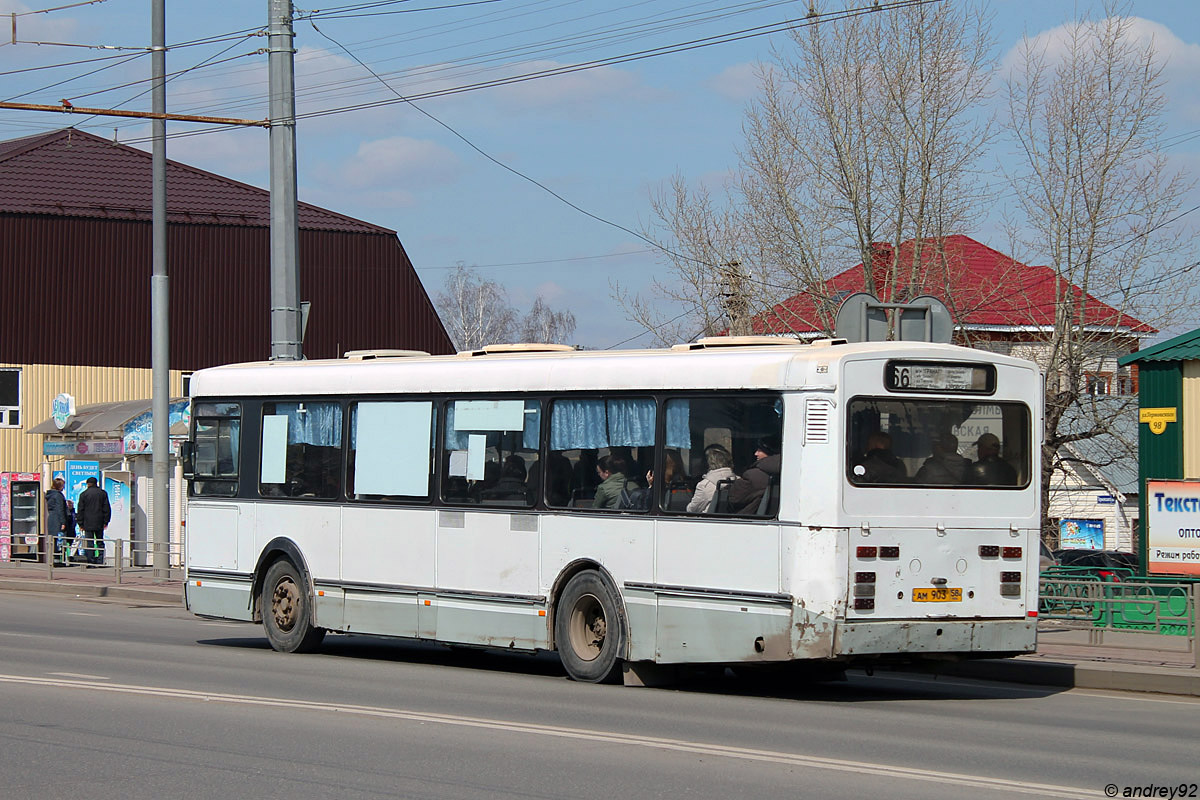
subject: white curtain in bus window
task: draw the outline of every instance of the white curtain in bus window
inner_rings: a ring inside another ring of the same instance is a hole
[[[284,415],[263,416],[263,425],[260,480],[262,484],[280,484],[286,481],[286,464],[288,417]]]
[[[354,490],[356,494],[415,496],[428,495],[431,460],[432,402],[379,402],[357,404],[354,432],[355,466]]]

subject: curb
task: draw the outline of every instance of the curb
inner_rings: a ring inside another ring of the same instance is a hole
[[[45,582],[26,579],[0,579],[0,590],[20,591],[72,595],[76,597],[130,600],[167,606],[183,605],[182,587],[160,588],[63,582]]]
[[[1200,671],[1188,669],[1158,668],[1141,668],[1137,665],[1097,662],[1080,663],[1013,659],[1009,660],[981,660],[941,666],[935,673],[987,680],[1065,688],[1081,688],[1168,694],[1188,696],[1200,696]]]

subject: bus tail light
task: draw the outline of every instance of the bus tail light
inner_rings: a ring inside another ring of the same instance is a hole
[[[1013,547],[1004,547],[1002,550],[1001,557],[1005,559],[1021,559],[1023,551],[1021,547],[1017,546]]]
[[[854,610],[873,610],[875,606],[875,590],[876,576],[875,572],[860,571],[855,573],[855,583],[853,588]]]
[[[1020,572],[1010,571],[1006,571],[1000,573],[1000,596],[1011,597],[1021,596],[1021,584],[1022,576]]]
[[[900,552],[900,548],[897,546],[884,546],[879,549],[881,558],[899,558]]]
[[[983,558],[997,558],[1000,554],[1000,548],[996,545],[979,545],[979,556]]]
[[[877,554],[877,548],[873,546],[857,546],[856,553],[857,558],[864,559],[875,558]]]
[[[1021,573],[1013,571],[1007,571],[1005,572],[1001,572],[1000,579],[1000,583],[1020,583],[1022,578]]]

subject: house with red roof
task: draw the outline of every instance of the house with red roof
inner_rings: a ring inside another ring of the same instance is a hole
[[[75,426],[111,418],[99,406],[115,411],[151,395],[150,281],[152,270],[152,154],[71,128],[0,142],[0,417],[0,472],[61,469],[67,447],[75,458],[99,459],[104,469],[134,470],[118,426],[110,424],[69,441],[26,433],[51,416],[52,400],[68,393],[81,410]],[[186,397],[189,372],[217,364],[268,359],[270,352],[270,197],[268,191],[174,161],[167,161],[167,194],[171,396]],[[302,349],[306,358],[337,358],[349,350],[400,349],[453,353],[450,340],[395,231],[309,204],[298,204],[300,300],[312,302]]]
[[[837,311],[845,297],[871,289],[882,302],[907,302],[926,294],[944,302],[952,315],[956,343],[1046,363],[1044,356],[1055,327],[1056,314],[1066,298],[1078,312],[1078,328],[1088,338],[1087,390],[1100,409],[1112,409],[1112,433],[1067,444],[1051,486],[1050,516],[1065,528],[1101,531],[1100,547],[1130,550],[1137,525],[1136,436],[1128,436],[1130,398],[1137,395],[1137,367],[1119,367],[1117,359],[1139,349],[1141,341],[1158,333],[1155,328],[1089,294],[1059,277],[1051,267],[1026,265],[965,235],[952,235],[939,242],[923,241],[918,255],[914,241],[901,243],[898,254],[890,244],[876,242],[870,274],[861,263],[786,299],[751,320],[753,333],[814,338],[832,335]]]
[[[1072,299],[1081,316],[1079,327],[1097,344],[1102,343],[1089,378],[1089,390],[1096,394],[1136,394],[1136,372],[1120,371],[1115,359],[1138,349],[1141,340],[1158,334],[1155,328],[1066,282],[1051,267],[1026,265],[965,235],[952,235],[939,242],[923,241],[919,257],[914,257],[914,241],[903,242],[898,253],[887,243],[873,243],[876,256],[871,268],[870,286],[864,264],[856,265],[771,307],[751,320],[754,334],[797,335],[807,339],[832,335],[837,309],[846,297],[872,288],[882,302],[904,302],[929,294],[946,304],[954,321],[955,342],[1039,361],[1039,348],[1054,330],[1057,310],[1064,298]]]

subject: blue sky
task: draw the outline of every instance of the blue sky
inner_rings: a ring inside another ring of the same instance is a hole
[[[404,102],[303,118],[304,114],[393,99],[397,96],[356,62],[359,58],[406,96],[692,42],[803,17],[805,0],[693,0],[407,0],[339,14],[336,9],[367,4],[332,0],[312,22],[297,20],[299,198],[396,230],[431,295],[459,261],[506,286],[513,303],[526,308],[537,294],[577,316],[577,343],[605,348],[640,333],[610,295],[614,281],[636,292],[670,273],[636,236],[580,212],[481,155],[456,135]],[[786,34],[774,33],[552,77],[419,100],[416,104],[490,156],[538,181],[593,216],[639,231],[650,221],[649,196],[676,173],[716,188],[735,165],[744,107],[755,94],[754,63],[769,59],[772,46],[787,47]],[[106,0],[91,5],[17,17],[17,39],[24,43],[0,45],[1,98],[54,105],[66,96],[77,106],[149,108],[149,95],[138,98],[151,64],[136,51],[84,49],[50,42],[138,48],[149,44],[149,0]],[[266,25],[268,1],[167,2],[168,44],[214,40],[175,48],[167,55],[169,72],[206,64],[172,80],[167,105],[174,112],[263,119],[267,105],[265,37],[240,37]],[[1189,1],[1133,3],[1132,12],[1167,61],[1169,153],[1174,162],[1200,176],[1200,18]],[[263,187],[268,183],[268,142],[262,129],[214,131],[170,139],[168,157]],[[1024,35],[1044,35],[1096,3],[1000,0],[992,5],[999,63]],[[0,110],[0,138],[13,138],[73,124],[147,148],[148,126],[137,121]],[[0,0],[3,15],[68,5],[72,0]],[[990,218],[969,234],[1004,250],[1000,227]],[[108,57],[114,59],[34,71],[29,68]],[[172,135],[203,130],[199,125],[171,123]],[[1200,204],[1195,191],[1185,207]]]

